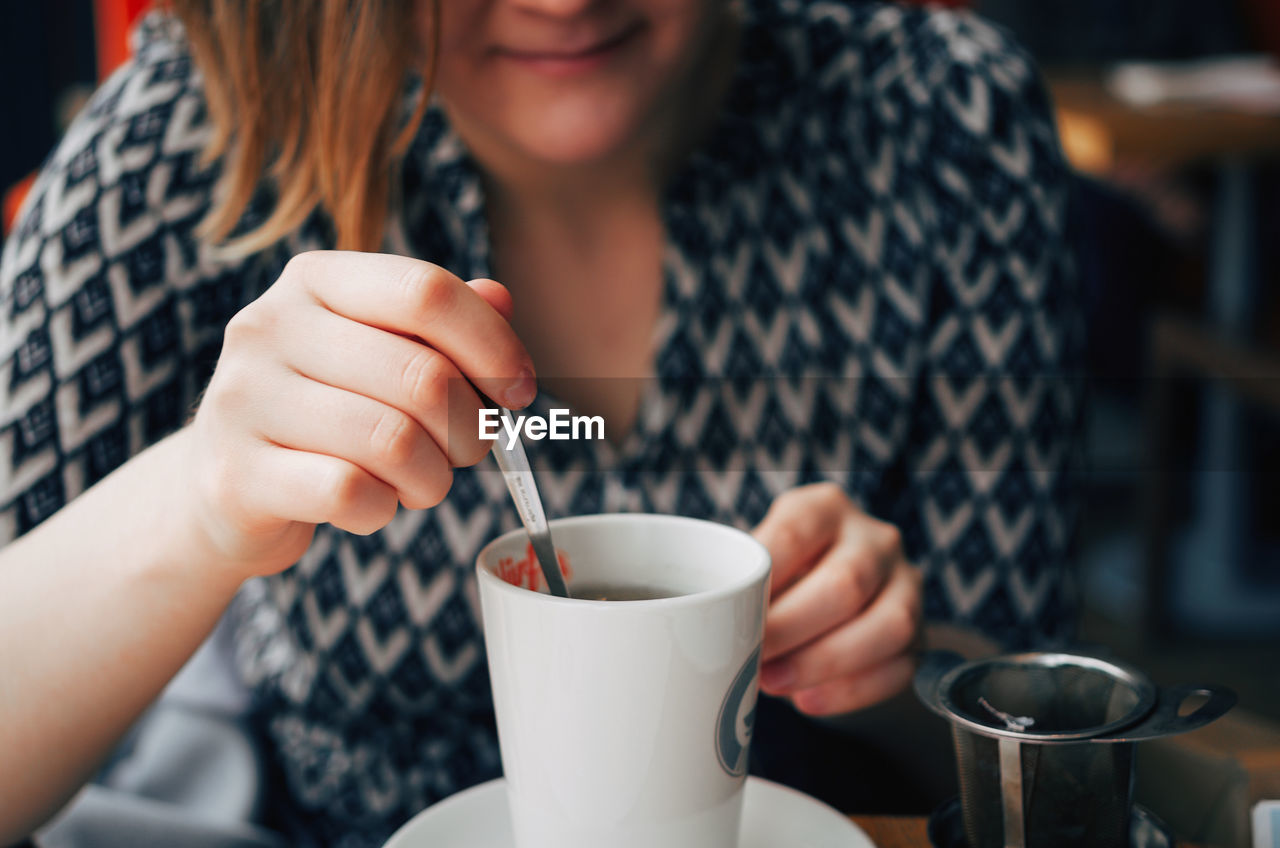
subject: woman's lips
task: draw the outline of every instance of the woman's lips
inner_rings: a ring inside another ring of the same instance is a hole
[[[613,59],[634,37],[640,30],[640,26],[632,26],[617,35],[582,49],[536,51],[507,48],[498,48],[497,53],[500,57],[516,63],[528,70],[551,77],[565,77],[588,73],[597,69]]]

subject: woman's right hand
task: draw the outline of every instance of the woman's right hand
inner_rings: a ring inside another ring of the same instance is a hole
[[[297,560],[309,544],[316,524],[329,523],[353,533],[368,534],[389,523],[399,504],[415,509],[438,505],[451,486],[452,468],[473,465],[483,458],[491,444],[478,438],[478,414],[482,401],[465,379],[507,407],[520,408],[531,402],[537,390],[530,357],[508,323],[512,304],[505,288],[490,279],[465,282],[436,265],[405,257],[347,252],[312,252],[294,256],[272,288],[228,322],[221,356],[189,431],[188,454],[192,516],[215,554],[238,564],[246,577],[281,570]]]

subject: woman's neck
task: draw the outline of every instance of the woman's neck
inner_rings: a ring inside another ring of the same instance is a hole
[[[486,202],[492,220],[495,215],[509,222],[541,221],[545,226],[572,228],[581,231],[603,225],[630,210],[653,207],[657,204],[658,183],[651,169],[636,161],[624,162],[613,166],[523,170],[504,173],[483,167]]]

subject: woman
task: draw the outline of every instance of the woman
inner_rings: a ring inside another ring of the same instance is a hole
[[[209,632],[237,593],[237,653],[273,763],[286,785],[273,814],[299,843],[379,844],[409,813],[500,770],[470,572],[477,547],[516,521],[498,475],[472,469],[486,454],[474,426],[482,392],[514,408],[564,406],[605,417],[609,442],[538,443],[533,454],[552,514],[626,510],[674,511],[752,527],[775,557],[761,686],[810,716],[841,715],[885,700],[908,684],[920,615],[968,624],[1012,645],[1058,636],[1066,620],[1060,574],[1069,532],[1062,480],[1075,397],[1061,375],[1073,350],[1071,301],[1062,272],[1064,172],[1044,96],[1028,60],[995,31],[967,17],[834,2],[687,0],[530,0],[204,4],[174,0],[175,17],[147,21],[136,59],[101,89],[47,164],[3,257],[6,472],[0,522],[10,543],[0,557],[1,785],[17,788],[0,813],[0,843],[33,827],[67,798]],[[756,744],[762,762],[784,762],[788,738],[761,718]]]

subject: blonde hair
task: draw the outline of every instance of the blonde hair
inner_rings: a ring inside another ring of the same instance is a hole
[[[219,192],[199,233],[241,256],[268,247],[302,224],[318,206],[332,218],[339,249],[377,250],[381,244],[395,171],[421,120],[432,85],[439,25],[439,0],[430,0],[419,13],[417,0],[167,0],[185,28],[196,63],[201,70],[214,134],[205,152],[206,161],[222,158]],[[264,221],[228,241],[264,179],[275,189],[275,203]],[[424,83],[410,115],[404,115],[405,83],[414,69],[421,71]],[[430,44],[424,52],[419,37],[426,27]]]

